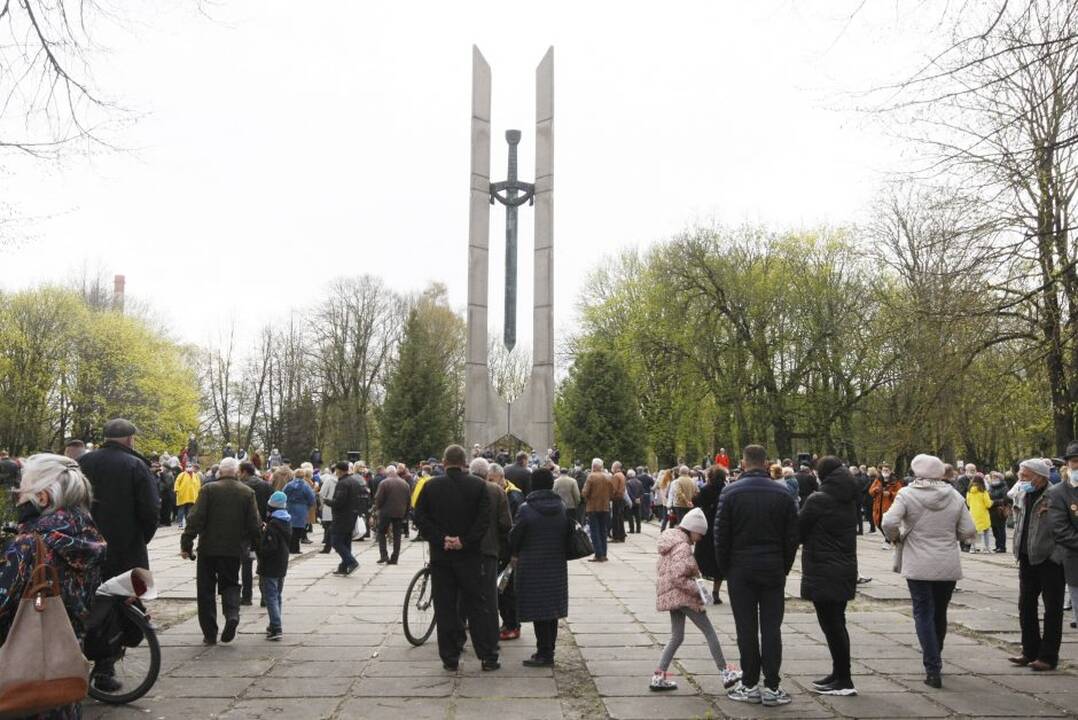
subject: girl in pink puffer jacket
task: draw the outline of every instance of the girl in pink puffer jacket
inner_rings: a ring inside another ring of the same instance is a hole
[[[671,619],[671,637],[663,651],[658,667],[649,685],[652,691],[674,690],[678,685],[669,679],[667,670],[683,640],[686,616],[705,636],[712,656],[720,672],[724,687],[731,687],[741,679],[741,672],[725,661],[719,641],[705,610],[705,602],[695,579],[701,575],[693,554],[693,547],[707,532],[707,520],[700,508],[694,508],[686,514],[678,527],[663,531],[658,540],[659,559],[656,578],[658,611],[669,611]]]

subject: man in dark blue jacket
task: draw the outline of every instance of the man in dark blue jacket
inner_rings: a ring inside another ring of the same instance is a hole
[[[793,564],[798,544],[797,502],[782,484],[774,482],[768,474],[766,450],[758,445],[749,445],[743,449],[742,475],[721,492],[714,527],[716,557],[720,575],[726,577],[737,632],[743,676],[742,682],[728,693],[731,699],[770,706],[788,704],[791,698],[780,688],[781,644],[781,625],[784,614],[785,580]],[[765,687],[758,686],[762,667]]]

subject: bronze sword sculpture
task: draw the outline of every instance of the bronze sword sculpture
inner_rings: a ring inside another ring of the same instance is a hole
[[[517,253],[517,208],[527,202],[530,206],[533,201],[535,190],[534,184],[522,182],[517,179],[517,148],[521,138],[521,130],[506,130],[506,139],[509,145],[507,180],[490,184],[490,204],[494,204],[496,200],[506,206],[506,245],[505,268],[504,319],[503,343],[510,352],[514,349],[516,341]]]

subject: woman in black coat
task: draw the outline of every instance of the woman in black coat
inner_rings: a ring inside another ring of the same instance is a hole
[[[703,577],[713,580],[713,600],[716,605],[721,603],[719,592],[723,579],[718,568],[713,535],[715,519],[720,494],[726,485],[727,477],[725,469],[716,464],[709,467],[707,474],[707,482],[693,499],[694,506],[702,510],[708,522],[708,529],[703,539],[694,546],[694,557]]]
[[[566,551],[569,529],[569,520],[563,500],[552,490],[554,479],[550,470],[538,469],[532,475],[532,489],[519,509],[509,538],[510,554],[515,565],[514,582],[517,601],[518,621],[533,622],[537,643],[537,652],[522,664],[531,667],[552,666],[559,619],[568,615],[568,581]]]
[[[814,603],[820,626],[826,637],[833,664],[831,675],[813,682],[815,692],[832,695],[856,695],[850,673],[850,639],[846,628],[845,613],[847,602],[854,598],[857,579],[857,485],[851,474],[838,458],[827,456],[818,461],[817,468],[821,481],[820,489],[809,496],[799,514],[799,531],[803,546],[801,597]]]

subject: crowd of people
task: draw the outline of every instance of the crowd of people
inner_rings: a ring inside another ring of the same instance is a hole
[[[412,469],[400,462],[374,467],[342,460],[325,466],[317,449],[296,469],[274,449],[263,468],[260,453],[227,452],[203,473],[194,437],[180,455],[139,455],[134,446],[137,428],[119,418],[106,424],[99,448],[69,442],[63,455],[39,454],[20,462],[0,455],[0,479],[12,486],[21,525],[0,569],[0,642],[34,561],[33,532],[44,535],[48,562],[59,570],[65,605],[79,634],[96,586],[104,579],[149,564],[147,545],[160,525],[179,524],[181,555],[195,562],[199,622],[205,644],[234,640],[242,606],[252,604],[255,578],[269,619],[265,638],[280,641],[284,630],[282,594],[290,560],[322,525],[321,553],[337,552],[340,561],[334,573],[347,578],[359,569],[351,543],[376,538],[380,564],[397,564],[403,536],[428,543],[439,654],[446,670],[457,670],[468,635],[484,672],[500,669],[499,644],[521,637],[521,623],[533,623],[537,646],[525,666],[553,666],[560,620],[569,614],[568,562],[572,536],[585,524],[596,564],[609,561],[609,547],[657,522],[656,608],[670,615],[671,631],[648,687],[659,692],[677,687],[667,672],[684,638],[686,619],[702,632],[730,699],[773,706],[792,701],[780,682],[786,580],[801,550],[801,598],[812,602],[832,659],[831,672],[813,683],[815,692],[836,696],[855,695],[845,608],[865,579],[858,574],[858,534],[880,532],[908,588],[928,686],[941,688],[948,605],[961,574],[962,552],[1006,552],[1009,528],[1018,569],[1021,652],[1009,661],[1039,672],[1057,667],[1065,606],[1078,598],[1078,443],[1072,443],[1061,460],[1030,458],[1006,473],[982,473],[972,464],[948,465],[932,455],[915,456],[902,478],[886,464],[867,468],[831,457],[771,461],[762,446],[746,446],[736,467],[724,449],[700,468],[681,464],[657,473],[595,458],[589,466],[559,467],[557,449],[515,455],[454,446]],[[706,606],[719,603],[723,582],[731,604],[741,668],[727,662]],[[95,664],[91,680],[106,689],[119,687],[107,658]],[[225,623],[218,627],[217,596]]]

